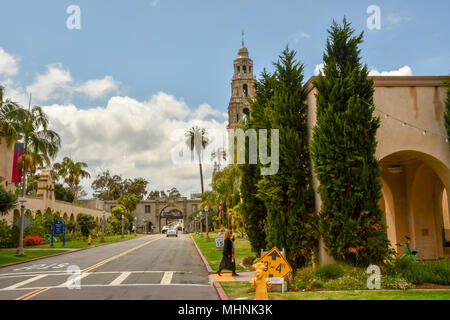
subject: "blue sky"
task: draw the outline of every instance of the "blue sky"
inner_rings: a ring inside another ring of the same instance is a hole
[[[120,85],[120,92],[142,100],[150,98],[156,92],[163,91],[185,99],[188,104],[195,106],[205,102],[220,110],[226,111],[233,60],[240,45],[241,31],[245,31],[246,44],[255,63],[255,72],[259,73],[264,67],[271,68],[271,63],[287,43],[298,52],[298,56],[305,64],[305,75],[308,79],[313,73],[315,65],[320,63],[326,37],[326,30],[333,19],[341,20],[345,14],[357,31],[366,31],[362,54],[369,67],[375,67],[379,70],[393,70],[408,64],[416,75],[450,74],[449,1],[333,1],[282,1],[138,0],[128,1],[84,0],[72,1],[50,0],[31,1],[17,0],[2,0],[0,4],[2,15],[0,22],[0,47],[19,58],[20,73],[17,78],[23,83],[31,83],[37,73],[44,73],[46,65],[59,62],[79,81],[111,75]],[[65,9],[74,3],[81,8],[81,30],[67,30],[65,22],[68,16]],[[368,30],[366,7],[376,3],[381,9],[382,30]],[[81,108],[98,104],[78,96],[73,97]]]
[[[322,61],[328,28],[334,19],[342,21],[344,14],[358,32],[365,31],[362,55],[370,69],[391,74],[450,75],[450,18],[450,1],[362,0],[281,0],[277,1],[151,0],[120,1],[116,0],[38,0],[1,0],[0,5],[0,84],[6,87],[7,96],[25,104],[29,93],[33,93],[33,103],[43,105],[54,129],[60,133],[63,143],[57,160],[65,156],[87,162],[93,176],[104,168],[128,177],[145,177],[151,181],[150,189],[177,187],[185,194],[199,191],[198,166],[175,165],[168,150],[174,150],[182,133],[194,124],[202,126],[212,133],[225,129],[234,58],[241,43],[241,31],[245,30],[245,43],[254,62],[254,70],[257,75],[265,68],[272,69],[272,63],[287,44],[298,52],[298,57],[305,65],[305,81]],[[71,5],[78,5],[81,11],[81,30],[70,30],[66,27],[67,9]],[[366,11],[369,5],[378,5],[381,11],[381,30],[368,30],[366,23],[370,15]],[[209,185],[212,167],[205,164],[205,185]],[[84,185],[89,192],[90,181],[84,181]]]

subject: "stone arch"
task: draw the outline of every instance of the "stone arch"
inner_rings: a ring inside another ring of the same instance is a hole
[[[68,220],[68,216],[66,212],[65,211],[63,215],[63,219],[66,223]]]
[[[424,259],[434,259],[449,256],[450,252],[444,246],[444,220],[443,213],[449,211],[448,202],[443,202],[443,195],[445,191],[447,199],[450,181],[450,170],[445,164],[431,155],[411,150],[407,150],[394,153],[383,158],[380,162],[382,169],[382,186],[384,205],[380,205],[385,213],[389,240],[404,244],[406,235],[411,238],[412,249],[418,248],[420,257]],[[404,248],[397,248],[400,253]],[[443,203],[448,207],[443,209]],[[391,230],[394,225],[395,233]]]
[[[75,218],[73,212],[70,216],[70,222],[75,222]]]
[[[39,210],[37,210],[35,214],[35,216],[39,216],[42,217],[42,212]]]

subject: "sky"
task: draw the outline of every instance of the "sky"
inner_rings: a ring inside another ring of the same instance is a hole
[[[245,32],[245,44],[254,63],[256,76],[265,68],[272,71],[272,64],[286,45],[297,51],[297,57],[305,66],[305,81],[319,71],[329,26],[335,18],[339,23],[345,15],[358,33],[364,31],[364,42],[361,47],[363,60],[374,75],[450,75],[449,1],[363,0],[282,0],[278,1],[150,0],[121,1],[117,0],[74,1],[52,0],[1,0],[0,5],[0,84],[6,87],[6,96],[26,106],[30,92],[33,103],[44,107],[53,127],[62,137],[62,147],[56,160],[68,155],[75,160],[88,162],[92,177],[106,168],[127,178],[144,177],[150,181],[149,190],[177,187],[185,195],[200,191],[198,168],[195,164],[173,163],[173,152],[187,128],[197,125],[205,127],[213,138],[226,128],[233,63],[241,43],[241,32]],[[374,12],[367,9],[373,4],[379,8],[380,28],[370,28],[367,22]],[[80,28],[68,28],[78,21],[72,19],[77,12],[69,9],[74,5],[79,8]],[[213,166],[205,165],[205,185],[209,186]],[[84,180],[83,184],[89,193],[91,180]]]

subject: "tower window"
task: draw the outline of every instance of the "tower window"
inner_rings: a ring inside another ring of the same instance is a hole
[[[253,67],[249,66],[249,73],[252,73],[252,68]]]
[[[243,69],[243,73],[246,73],[246,66],[244,64]]]
[[[240,66],[237,66],[237,71],[239,74],[240,70]]]
[[[244,84],[243,87],[243,97],[248,97],[248,88],[247,84]]]
[[[244,108],[243,111],[244,114],[248,117],[250,114],[249,108]]]
[[[236,116],[236,121],[239,122],[239,113],[237,113]]]

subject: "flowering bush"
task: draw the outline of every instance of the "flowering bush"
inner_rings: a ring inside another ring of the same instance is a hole
[[[33,236],[28,236],[24,238],[24,245],[26,246],[30,246],[39,245],[43,244],[44,240],[43,238],[37,235],[31,235]]]

